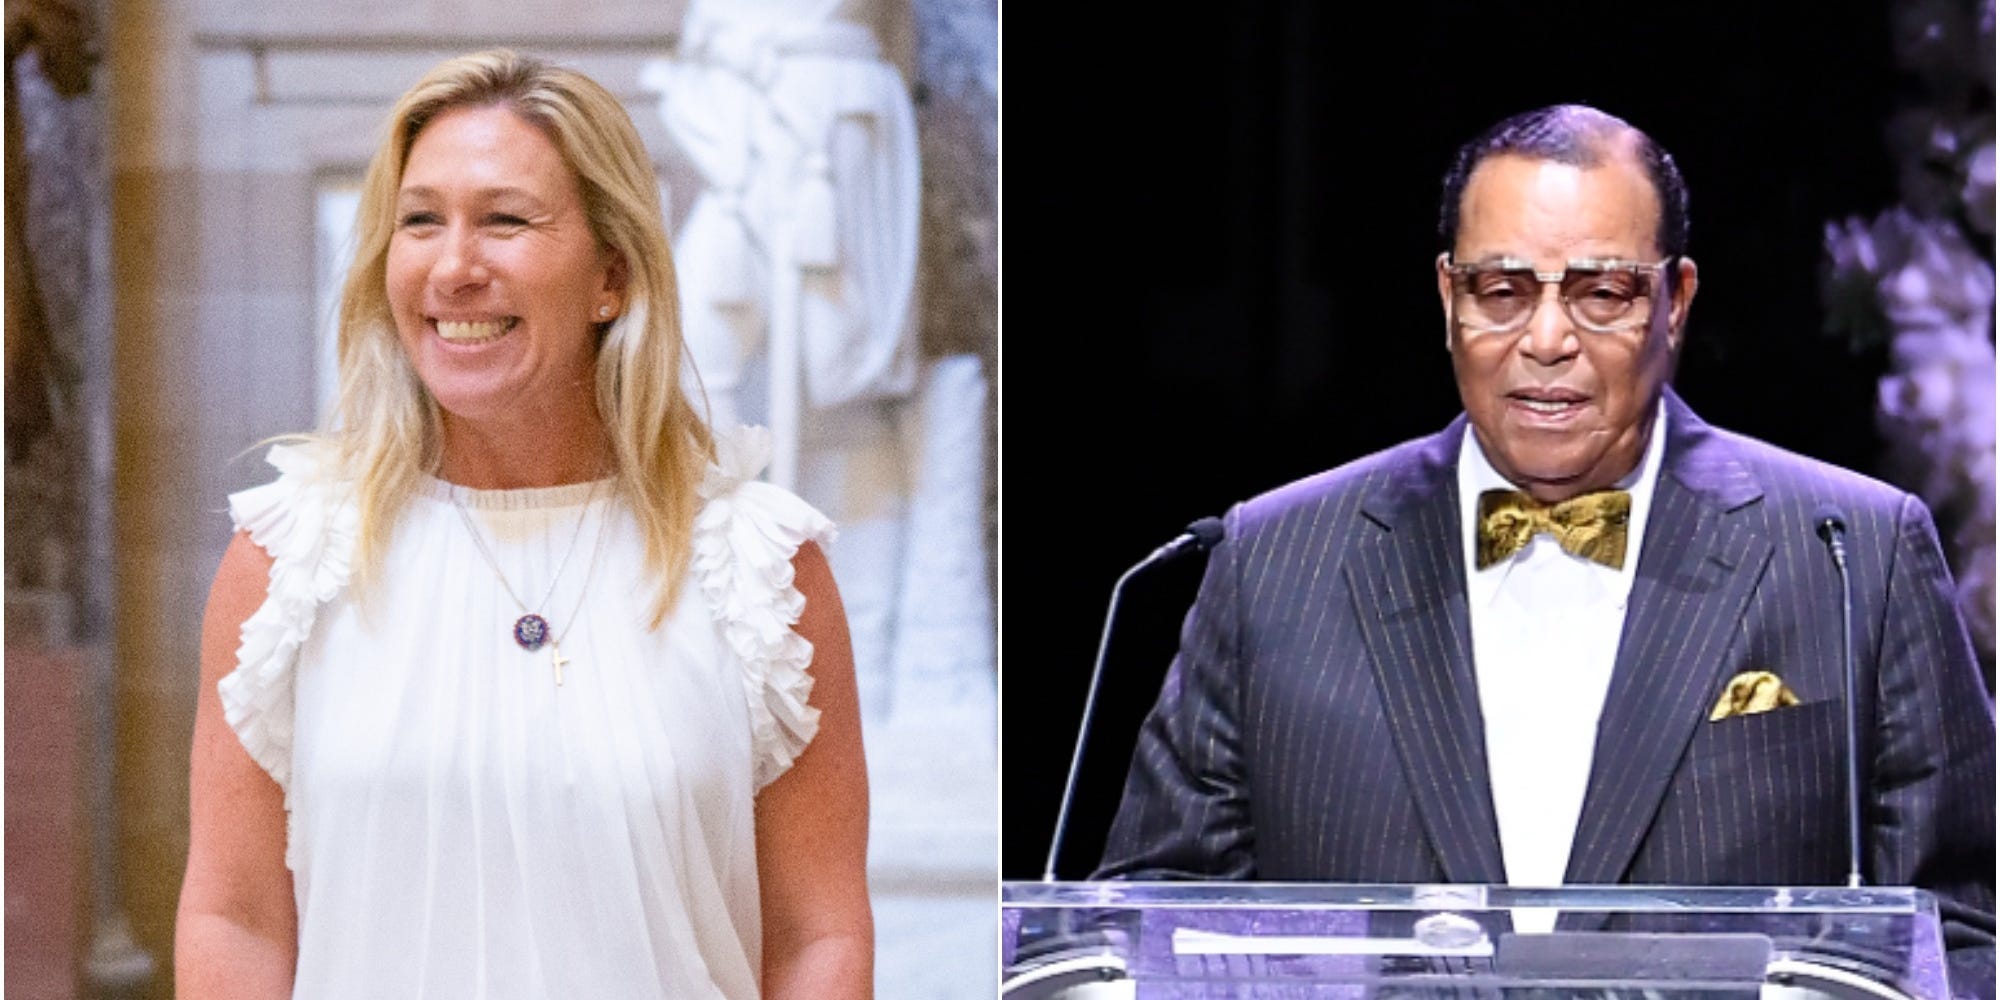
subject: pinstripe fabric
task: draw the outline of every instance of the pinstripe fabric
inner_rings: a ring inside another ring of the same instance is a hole
[[[1845,871],[1838,579],[1810,520],[1822,501],[1839,505],[1848,517],[1865,770],[1866,877],[1875,884],[1918,884],[1943,896],[1951,944],[1980,945],[1990,971],[1993,898],[1994,724],[1928,512],[1918,500],[1881,483],[1705,425],[1669,390],[1667,450],[1604,712],[1567,878],[1574,883],[1839,884]],[[1358,881],[1504,881],[1471,657],[1453,468],[1464,418],[1442,432],[1256,497],[1230,510],[1160,698],[1143,728],[1099,877],[1201,877]],[[1731,675],[1748,669],[1777,672],[1802,700],[1796,707],[1710,723],[1705,716]]]
[[[1458,506],[1454,444],[1442,454],[1429,454],[1407,475],[1363,503],[1362,513],[1378,530],[1363,535],[1347,569],[1347,584],[1381,703],[1402,770],[1417,801],[1424,829],[1447,881],[1505,881],[1484,750],[1485,742],[1471,655],[1471,635],[1460,546],[1431,544],[1429,538],[1457,538]]]

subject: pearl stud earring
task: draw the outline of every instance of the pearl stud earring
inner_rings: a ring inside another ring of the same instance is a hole
[[[609,319],[612,314],[612,310],[610,306],[606,305],[601,305],[598,310],[598,316],[602,319]]]

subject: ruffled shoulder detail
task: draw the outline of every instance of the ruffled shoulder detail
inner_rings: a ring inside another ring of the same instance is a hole
[[[746,426],[716,435],[717,461],[709,466],[700,492],[705,502],[694,523],[692,570],[740,666],[752,724],[755,787],[760,790],[785,772],[817,732],[820,711],[807,702],[814,681],[807,670],[812,658],[812,645],[793,630],[805,604],[794,584],[792,557],[806,540],[830,546],[837,534],[830,520],[790,491],[755,479],[771,458],[772,442],[768,430]]]
[[[280,472],[277,480],[229,496],[230,513],[236,528],[245,532],[273,558],[266,601],[243,623],[235,668],[217,686],[227,721],[249,754],[286,792],[288,812],[295,711],[295,666],[299,649],[313,629],[319,607],[334,597],[348,582],[358,526],[358,513],[348,492],[332,476],[333,463],[326,445],[274,445],[266,461]]]

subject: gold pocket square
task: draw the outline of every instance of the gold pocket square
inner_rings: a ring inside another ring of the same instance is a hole
[[[1735,675],[1729,682],[1710,714],[1709,721],[1714,722],[1734,717],[1755,714],[1798,704],[1799,698],[1776,674],[1766,671],[1747,671]]]

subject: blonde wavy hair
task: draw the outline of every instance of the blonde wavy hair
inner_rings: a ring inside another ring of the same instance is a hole
[[[466,107],[506,107],[550,137],[579,181],[589,226],[600,243],[623,257],[629,274],[621,316],[599,326],[595,386],[596,406],[616,460],[616,487],[642,527],[646,562],[661,581],[651,613],[656,627],[674,606],[690,558],[692,525],[700,503],[698,491],[715,446],[709,429],[681,385],[683,346],[674,273],[653,166],[628,115],[612,93],[578,72],[498,48],[455,58],[432,69],[398,101],[364,179],[355,228],[355,256],[344,283],[338,326],[339,394],[333,425],[316,437],[331,443],[354,485],[359,524],[353,582],[364,593],[378,576],[397,519],[441,460],[440,410],[404,352],[387,299],[386,264],[403,170],[417,135],[443,112]]]

